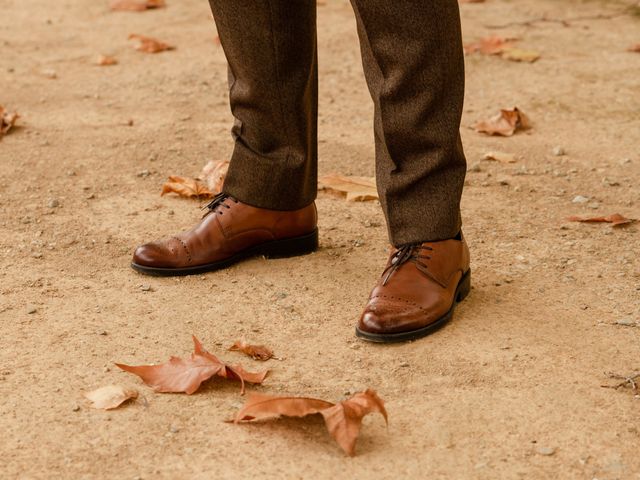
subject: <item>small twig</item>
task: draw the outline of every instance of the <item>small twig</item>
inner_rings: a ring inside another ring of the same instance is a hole
[[[630,12],[631,7],[628,7],[623,10],[612,14],[602,14],[572,17],[564,19],[559,19],[549,18],[546,14],[540,17],[523,21],[509,22],[504,24],[484,25],[487,29],[502,29],[514,26],[533,26],[537,23],[557,23],[567,27],[571,26],[571,22],[590,20],[596,20],[611,19],[626,15]]]
[[[637,381],[640,379],[640,373],[635,373],[631,375],[627,376],[614,374],[612,373],[608,373],[608,377],[612,379],[623,380],[623,381],[616,385],[601,385],[601,387],[606,388],[618,389],[624,387],[628,385],[631,386],[632,390],[637,391],[638,389]]]

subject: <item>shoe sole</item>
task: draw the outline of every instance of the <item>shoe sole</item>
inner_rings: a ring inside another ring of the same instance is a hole
[[[317,249],[319,244],[318,239],[318,231],[316,228],[314,231],[303,236],[271,241],[266,243],[260,244],[245,250],[223,260],[203,265],[189,267],[175,268],[164,268],[145,266],[132,262],[131,267],[140,273],[152,276],[182,276],[198,274],[223,269],[250,257],[263,256],[267,258],[283,258],[302,255],[311,253]]]
[[[364,331],[356,327],[356,336],[364,340],[377,343],[393,343],[409,341],[421,338],[433,333],[450,321],[453,315],[456,304],[460,302],[466,298],[470,292],[471,286],[471,272],[469,269],[461,278],[456,289],[452,306],[445,315],[436,321],[426,326],[416,330],[404,332],[385,334],[377,334]]]

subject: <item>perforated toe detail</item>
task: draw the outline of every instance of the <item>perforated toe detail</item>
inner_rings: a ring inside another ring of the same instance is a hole
[[[395,302],[402,302],[403,304],[412,306],[421,310],[425,310],[425,308],[418,304],[401,297],[387,295],[381,294],[377,294],[371,297],[370,301],[377,299],[383,299],[392,301],[388,303],[386,301],[383,305],[389,306]],[[398,308],[402,308],[402,306],[398,306]]]
[[[187,255],[187,259],[188,263],[192,263],[192,257],[189,249],[188,246],[185,241],[180,238],[176,236],[175,236],[171,239],[177,240],[180,244],[184,250],[185,254]]]

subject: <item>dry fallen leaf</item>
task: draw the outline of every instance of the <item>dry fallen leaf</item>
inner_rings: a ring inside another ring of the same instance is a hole
[[[112,0],[110,3],[110,9],[116,11],[144,11],[150,9],[160,8],[165,6],[165,0]]]
[[[566,220],[574,222],[593,223],[611,223],[613,227],[617,227],[630,224],[636,221],[635,219],[630,219],[616,213],[608,216],[585,218],[587,217],[571,216]]]
[[[233,421],[234,423],[245,422],[253,420],[262,420],[281,416],[300,417],[319,413],[323,410],[333,407],[335,404],[330,402],[318,399],[303,397],[298,397],[276,396],[254,393],[250,393],[245,404],[237,413]]]
[[[516,163],[516,158],[514,154],[509,153],[497,151],[488,152],[483,156],[483,160],[496,161],[503,163]]]
[[[476,42],[471,43],[464,46],[465,53],[469,54],[478,52],[479,53],[487,55],[498,55],[518,39],[512,38],[505,38],[495,35],[483,38]]]
[[[356,441],[360,430],[363,417],[369,413],[378,412],[388,421],[384,403],[373,390],[368,389],[364,392],[357,393],[348,399],[335,404],[319,399],[300,397],[283,397],[258,394],[250,394],[245,404],[235,416],[234,423],[260,420],[282,416],[297,417],[302,417],[313,414],[321,414],[324,418],[328,431],[344,451],[350,455],[354,455]]]
[[[231,351],[239,351],[251,357],[256,360],[266,361],[273,357],[273,352],[268,348],[262,345],[251,345],[246,343],[242,340],[238,340],[228,349]]]
[[[140,51],[147,53],[158,53],[164,51],[171,50],[175,49],[175,47],[162,42],[156,39],[136,34],[132,34],[128,36],[130,40],[135,40],[136,42],[134,48]]]
[[[261,384],[266,377],[269,371],[265,370],[261,372],[251,372],[247,371],[239,365],[233,365],[223,364],[224,368],[217,372],[217,375],[223,378],[237,380],[241,382],[241,394],[244,394],[245,382],[256,384]],[[220,362],[220,360],[212,354],[205,350],[195,336],[193,338],[195,347],[194,350],[194,354],[202,356],[213,362]]]
[[[3,135],[7,134],[15,124],[19,117],[19,114],[16,112],[10,112],[5,109],[1,104],[0,107],[0,140]]]
[[[215,375],[223,378],[241,381],[241,393],[244,393],[244,383],[262,383],[268,373],[268,370],[261,372],[247,372],[242,367],[227,365],[203,348],[198,339],[193,336],[194,350],[190,358],[184,359],[172,356],[166,364],[133,366],[115,363],[119,368],[139,376],[144,382],[158,392],[183,392],[189,394],[196,392],[202,383]]]
[[[101,56],[98,56],[95,63],[99,66],[109,66],[116,65],[118,62],[116,58],[111,56],[103,55],[99,55]]]
[[[336,174],[330,174],[319,178],[319,189],[335,193],[346,195],[346,201],[365,201],[379,199],[378,195],[375,178],[370,177],[347,176]]]
[[[539,52],[514,48],[508,47],[510,48],[505,48],[501,54],[501,57],[507,60],[518,62],[523,62],[532,63],[538,60],[541,56]]]
[[[203,183],[199,180],[187,177],[177,176],[170,176],[167,182],[162,187],[161,196],[162,196],[168,193],[175,193],[182,197],[206,199],[214,196],[213,192]]]
[[[355,454],[355,447],[357,439],[361,426],[363,417],[367,414],[377,412],[383,415],[383,416],[388,423],[387,413],[384,406],[384,402],[377,395],[373,390],[368,389],[364,392],[360,392],[355,394],[350,398],[337,404],[330,408],[319,412],[324,416],[325,423],[329,432],[345,452],[352,456]]]
[[[138,391],[134,389],[127,389],[118,385],[110,385],[108,386],[102,387],[87,393],[83,396],[92,402],[91,407],[98,409],[103,409],[107,410],[116,408],[128,400],[138,398]]]
[[[198,179],[204,181],[213,195],[215,195],[221,192],[230,162],[226,160],[216,162],[212,160],[207,163],[203,168],[201,175]]]
[[[476,42],[465,44],[464,49],[466,54],[479,53],[486,55],[499,55],[503,58],[512,61],[533,63],[541,57],[540,53],[535,51],[519,49],[514,47],[513,43],[517,41],[517,38],[505,38],[495,35],[483,38]]]
[[[476,131],[491,135],[512,136],[517,130],[530,128],[530,123],[528,117],[516,107],[511,110],[507,110],[503,109],[496,115],[486,120],[482,120],[473,125]]]

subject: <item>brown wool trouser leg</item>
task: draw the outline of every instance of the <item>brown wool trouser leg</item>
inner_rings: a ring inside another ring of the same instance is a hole
[[[461,224],[459,207],[466,167],[459,131],[464,92],[464,68],[459,14],[457,0],[432,0],[421,2],[406,0],[351,0],[356,16],[365,73],[375,107],[376,172],[381,203],[387,222],[391,242],[395,245],[451,238],[457,234]],[[315,20],[315,2],[311,0],[209,0],[230,69],[230,102],[236,121],[233,131],[236,143],[224,189],[228,193],[247,203],[264,208],[291,210],[307,205],[316,197],[317,141],[317,66]]]
[[[243,202],[257,207],[278,210],[294,210],[309,205],[317,196],[317,69],[315,0],[210,0],[220,40],[229,65],[230,103],[235,122],[232,132],[235,139],[235,146],[223,190]]]

